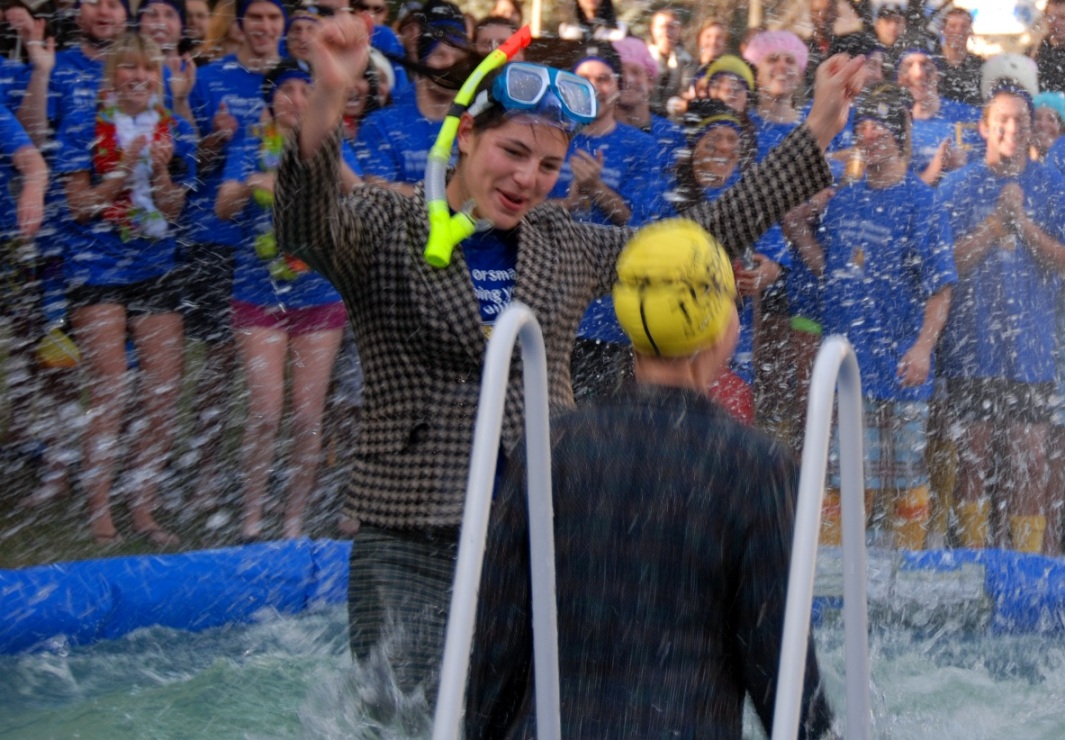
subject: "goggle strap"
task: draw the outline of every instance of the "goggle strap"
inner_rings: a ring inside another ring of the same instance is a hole
[[[447,116],[458,118],[471,107],[471,105],[453,102],[448,111]]]
[[[482,90],[469,106],[463,106],[464,110],[468,109],[471,115],[475,117],[484,111],[490,106],[492,102],[487,90]],[[461,116],[462,111],[458,111],[457,116]],[[455,109],[454,103],[451,110]]]

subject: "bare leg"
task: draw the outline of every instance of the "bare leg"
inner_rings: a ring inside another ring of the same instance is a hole
[[[1048,505],[1048,472],[1046,446],[1048,435],[1048,424],[1018,424],[1011,425],[1010,433],[1008,478],[1006,488],[1013,548],[1027,551],[1042,552]]]
[[[957,481],[957,490],[954,498],[959,518],[959,540],[962,547],[988,547],[988,521],[989,503],[987,480],[991,465],[993,430],[989,421],[969,422],[958,439],[959,471]]]
[[[341,328],[302,335],[291,338],[291,380],[292,436],[293,440],[292,461],[294,471],[289,483],[284,518],[284,536],[290,538],[302,535],[304,509],[316,481],[322,438],[321,430],[325,399],[342,335]]]
[[[220,451],[224,444],[224,434],[232,405],[230,400],[236,364],[236,350],[233,342],[206,342],[204,364],[200,371],[194,398],[193,417],[195,421],[192,449],[196,456],[196,464],[199,472],[193,488],[195,500],[209,504],[214,502],[218,494],[217,485],[220,473],[221,459]]]
[[[133,469],[135,482],[131,509],[134,531],[148,535],[154,544],[164,546],[179,544],[177,536],[163,530],[154,518],[159,480],[173,444],[177,405],[183,369],[183,339],[182,318],[177,312],[138,317],[131,324],[141,369],[141,382],[137,407],[139,412],[135,428]]]
[[[97,304],[78,308],[72,313],[72,321],[82,354],[86,381],[89,390],[88,423],[85,435],[83,482],[88,501],[91,533],[99,543],[113,542],[118,537],[111,513],[109,499],[119,457],[118,442],[126,399],[126,310],[120,304]]]
[[[244,370],[248,392],[248,414],[241,445],[241,466],[244,482],[242,535],[251,540],[261,534],[264,501],[284,402],[284,378],[288,339],[286,332],[269,328],[253,327],[237,331],[237,348]]]
[[[1048,433],[1047,453],[1049,473],[1049,481],[1047,493],[1048,508],[1046,538],[1044,544],[1044,552],[1049,555],[1062,555],[1063,519],[1063,507],[1065,507],[1065,426],[1051,426]]]
[[[791,392],[791,412],[793,427],[792,447],[797,455],[801,456],[804,438],[808,396],[812,373],[812,368],[821,340],[821,335],[797,330],[790,330],[790,340],[795,366],[795,385]]]
[[[794,388],[795,362],[792,345],[789,339],[790,321],[789,317],[769,314],[760,316],[756,321],[755,336],[755,385],[757,426],[782,442],[790,444],[794,433],[794,422],[791,418],[789,400]]]

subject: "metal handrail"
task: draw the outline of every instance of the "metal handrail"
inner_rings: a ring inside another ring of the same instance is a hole
[[[527,452],[529,522],[537,728],[539,738],[557,740],[561,739],[554,543],[546,353],[541,329],[530,308],[515,300],[497,319],[487,346],[460,539],[432,736],[433,740],[458,740],[460,729],[492,493],[499,448],[510,360],[516,339],[520,339],[523,367]]]
[[[838,388],[844,587],[844,607],[846,691],[846,739],[863,740],[871,737],[870,684],[867,625],[866,562],[863,463],[863,413],[860,374],[854,350],[846,338],[836,335],[825,340],[815,360],[811,381],[795,525],[773,728],[773,740],[795,739],[799,727],[820,524],[831,423],[833,392]]]

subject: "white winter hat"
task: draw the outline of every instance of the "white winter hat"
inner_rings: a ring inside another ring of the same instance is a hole
[[[1008,53],[994,55],[982,65],[981,86],[982,97],[986,100],[990,97],[997,81],[1003,78],[1007,78],[1016,83],[1032,97],[1039,93],[1038,76],[1038,69],[1035,61],[1029,57],[1020,54]]]

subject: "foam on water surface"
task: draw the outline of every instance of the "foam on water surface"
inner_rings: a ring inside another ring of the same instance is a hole
[[[0,657],[0,737],[161,738],[399,738],[424,736],[428,718],[416,698],[399,719],[385,725],[367,719],[361,709],[346,642],[346,613],[342,606],[295,617],[264,613],[256,624],[217,628],[194,634],[165,628],[140,629],[120,639],[72,649],[60,642],[32,653]],[[874,736],[886,738],[934,738],[938,740],[1015,737],[1059,739],[1065,735],[1065,638],[1059,635],[993,635],[968,629],[963,620],[915,627],[875,609],[870,638],[873,679]],[[829,613],[815,632],[829,694],[838,716],[842,718],[844,689],[843,630],[838,618]],[[762,737],[756,720],[748,713],[746,737]]]

